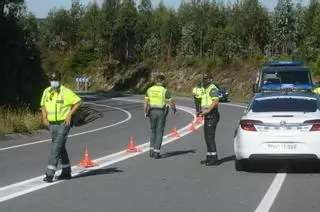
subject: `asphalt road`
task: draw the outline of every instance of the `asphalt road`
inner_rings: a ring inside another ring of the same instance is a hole
[[[88,147],[91,159],[100,164],[100,167],[88,169],[73,167],[73,180],[46,184],[41,181],[49,155],[50,145],[48,132],[41,132],[36,135],[19,137],[13,140],[6,140],[0,141],[0,212],[32,212],[36,211],[59,212],[101,212],[128,212],[197,211],[237,212],[264,211],[320,211],[320,204],[318,193],[320,185],[318,168],[313,164],[306,164],[302,163],[291,165],[286,163],[266,164],[258,163],[256,168],[249,172],[236,172],[234,168],[233,141],[234,130],[244,109],[244,105],[232,104],[221,104],[219,108],[221,116],[216,135],[219,159],[221,164],[217,167],[204,167],[199,163],[205,156],[206,152],[202,126],[197,132],[189,132],[188,126],[194,120],[193,111],[193,102],[186,98],[178,98],[177,102],[181,107],[177,116],[169,115],[166,128],[166,135],[170,133],[175,126],[179,131],[182,137],[165,137],[160,159],[156,160],[148,158],[149,121],[143,115],[142,96],[130,96],[111,98],[105,96],[87,95],[84,99],[90,102],[91,106],[103,114],[103,118],[83,126],[73,128],[67,146],[72,165],[75,165],[83,159],[84,147]],[[132,135],[136,144],[144,152],[138,153],[125,153]]]

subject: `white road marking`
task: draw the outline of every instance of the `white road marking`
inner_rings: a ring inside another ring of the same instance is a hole
[[[287,175],[287,169],[285,168],[281,170],[280,171],[275,177],[273,181],[265,195],[256,209],[255,212],[268,212],[272,206],[276,197],[279,192],[282,185]]]
[[[97,106],[110,108],[114,109],[119,110],[127,114],[127,118],[123,120],[110,125],[105,126],[91,130],[86,131],[79,133],[71,134],[67,137],[73,137],[90,133],[102,130],[119,125],[128,121],[132,118],[132,117],[131,113],[123,109],[116,107],[109,106],[100,104],[86,102],[86,104],[91,104]],[[43,139],[45,140],[41,140],[33,142],[17,145],[1,148],[0,147],[0,151],[2,151],[19,148],[21,147],[28,146],[32,145],[47,142],[52,140],[50,139]]]
[[[39,176],[34,178],[33,178],[13,184],[6,186],[0,188],[0,203],[11,199],[16,197],[21,196],[34,191],[60,183],[61,181],[55,181],[51,183],[46,183],[42,181],[43,176]],[[140,145],[136,147],[142,149],[142,152],[131,153],[127,153],[126,150],[121,151],[104,157],[93,160],[93,162],[98,163],[100,167],[86,169],[80,168],[76,166],[72,166],[72,175],[75,176],[81,175],[90,171],[104,167],[118,162],[141,154],[149,150],[149,142]],[[190,133],[189,128],[191,125],[191,123],[186,126],[178,130],[180,137],[170,137],[171,134],[164,136],[163,145],[165,145],[183,137],[184,136]],[[195,121],[196,117],[194,114],[194,109],[188,108],[190,107],[177,106],[177,109],[182,110],[192,115],[194,119],[192,120]],[[136,100],[129,100],[121,99],[121,101],[138,102],[143,102]],[[61,173],[61,170],[56,173],[58,174]],[[200,124],[198,127],[202,126],[204,124]]]

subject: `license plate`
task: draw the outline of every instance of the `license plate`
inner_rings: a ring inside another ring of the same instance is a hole
[[[268,149],[277,150],[295,150],[297,148],[297,144],[293,144],[279,143],[268,143],[267,145]]]

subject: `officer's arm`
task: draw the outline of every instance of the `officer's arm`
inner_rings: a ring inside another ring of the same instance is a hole
[[[174,101],[171,96],[171,93],[168,91],[166,91],[165,97],[167,101],[167,102],[171,108],[174,112],[175,114],[177,112],[176,107],[176,105]]]
[[[72,116],[79,108],[82,104],[82,103],[81,99],[79,102],[73,105],[68,115],[68,116]]]
[[[146,117],[149,112],[149,103],[148,105],[149,102],[148,91],[147,91],[144,98],[144,112]]]
[[[148,99],[149,98],[145,97],[144,102],[144,113],[147,114],[149,109],[148,104]]]
[[[47,114],[44,104],[45,99],[47,94],[47,88],[43,93],[40,104],[41,108],[40,107],[42,117],[42,121],[44,125],[48,127],[49,123],[48,121]]]
[[[194,95],[196,95],[196,88],[193,88],[192,93]]]
[[[217,89],[212,89],[210,93],[210,97],[212,98],[212,102],[210,106],[206,110],[202,112],[202,115],[206,115],[210,113],[213,109],[217,108],[219,103],[219,93]]]
[[[47,116],[47,112],[46,111],[45,106],[43,106],[41,107],[42,121],[45,126],[48,126],[49,125]]]
[[[214,109],[217,108],[217,107],[219,103],[219,99],[215,97],[212,99],[212,104],[209,106],[208,111],[209,112],[210,112]]]

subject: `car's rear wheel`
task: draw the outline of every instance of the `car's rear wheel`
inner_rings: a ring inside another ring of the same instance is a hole
[[[243,160],[239,160],[235,159],[235,167],[236,171],[246,171],[248,168],[248,160],[242,159]]]

